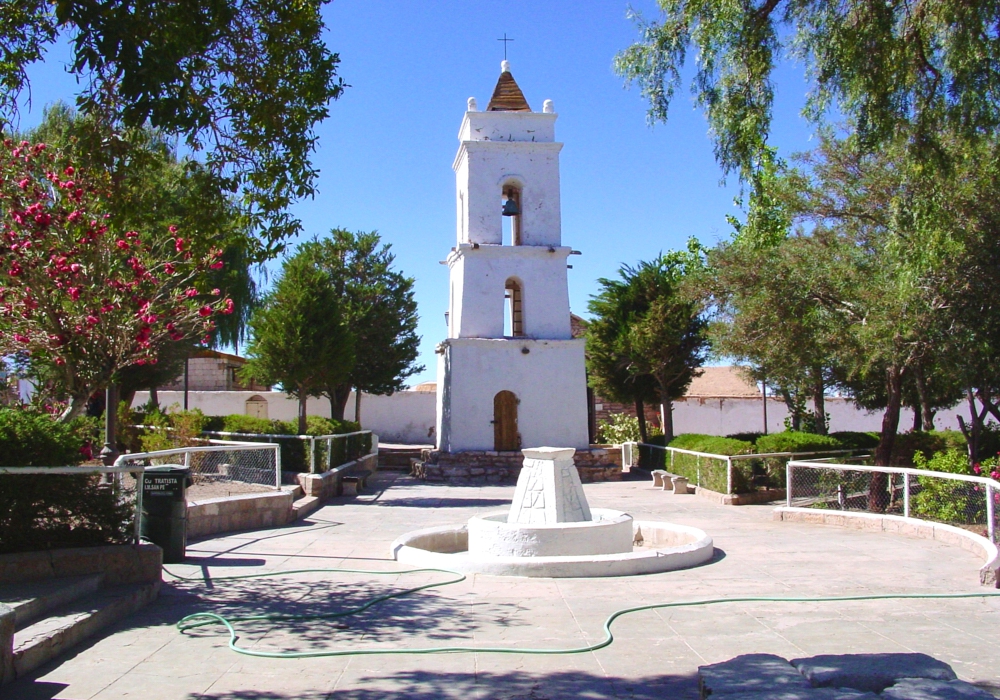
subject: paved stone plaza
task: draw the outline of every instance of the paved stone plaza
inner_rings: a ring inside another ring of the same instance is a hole
[[[1000,675],[995,658],[1000,638],[1000,599],[829,603],[733,604],[643,612],[621,618],[614,624],[615,644],[593,653],[549,656],[480,653],[322,658],[291,660],[251,658],[230,651],[222,627],[207,627],[181,636],[173,626],[182,616],[205,610],[238,614],[332,612],[376,594],[441,579],[442,574],[375,577],[346,574],[304,574],[239,582],[165,582],[158,601],[105,634],[3,690],[2,699],[274,699],[493,698],[542,700],[560,698],[697,698],[696,667],[749,653],[770,653],[789,658],[826,654],[922,651],[952,666],[958,676],[1000,696]],[[653,489],[649,481],[585,485],[591,506],[624,510],[637,518],[666,520],[702,528],[716,539],[717,558],[699,569],[621,579],[514,579],[476,575],[459,584],[398,599],[346,620],[242,624],[240,644],[263,650],[320,650],[355,646],[422,647],[463,644],[547,648],[576,647],[601,639],[603,620],[617,608],[672,600],[755,595],[846,595],[871,593],[980,591],[977,556],[935,541],[813,525],[772,521],[770,506],[723,507],[693,496],[676,496]],[[448,487],[381,473],[371,494],[355,499],[338,499],[295,525],[210,539],[188,545],[189,563],[166,567],[184,576],[223,576],[263,570],[335,567],[387,570],[400,568],[389,557],[389,544],[406,530],[464,521],[474,514],[506,507],[514,487]]]

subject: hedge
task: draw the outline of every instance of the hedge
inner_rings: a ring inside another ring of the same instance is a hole
[[[125,543],[129,541],[134,510],[132,499],[123,500],[111,486],[103,484],[100,476],[38,475],[2,475],[0,479],[0,553],[5,553]],[[47,415],[19,409],[0,409],[0,466],[30,466],[51,467],[77,465],[84,459],[82,434],[92,427],[80,421],[69,425],[57,423]]]
[[[667,467],[672,473],[687,477],[692,484],[699,483],[702,487],[722,493],[726,493],[728,484],[727,463],[723,460],[704,458],[674,452],[671,465]],[[753,453],[753,446],[751,442],[724,437],[694,434],[681,434],[670,442],[670,447],[698,452],[728,456]],[[752,490],[752,467],[749,462],[738,461],[733,464],[733,493],[743,493]]]
[[[836,439],[840,444],[842,449],[848,449],[871,450],[878,446],[880,439],[879,434],[874,432],[839,431],[830,433],[830,436]]]
[[[844,449],[838,439],[832,436],[793,431],[785,431],[760,437],[756,442],[756,453],[798,452],[809,452],[828,451]]]

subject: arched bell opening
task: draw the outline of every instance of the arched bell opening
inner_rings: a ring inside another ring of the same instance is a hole
[[[505,235],[511,245],[522,245],[522,191],[520,186],[515,183],[508,183],[502,187],[502,216],[510,221],[509,227],[509,234]]]
[[[504,333],[506,337],[524,337],[523,298],[522,285],[517,279],[512,277],[505,282],[505,318]]]

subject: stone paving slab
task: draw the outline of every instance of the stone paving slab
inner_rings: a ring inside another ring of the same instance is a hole
[[[166,579],[157,601],[103,635],[0,691],[0,698],[23,700],[139,698],[143,700],[282,700],[287,699],[383,700],[612,698],[693,700],[698,697],[697,669],[745,654],[767,653],[789,658],[851,653],[923,652],[953,667],[959,678],[1000,696],[1000,676],[987,650],[1000,643],[1000,599],[878,601],[834,603],[729,603],[702,607],[649,610],[618,619],[614,627],[616,642],[598,651],[568,655],[479,653],[291,659],[252,658],[230,652],[223,629],[210,627],[179,634],[173,625],[189,613],[217,609],[245,615],[267,612],[310,614],[333,612],[376,595],[431,581],[431,574],[380,577],[352,574],[304,574],[237,582],[219,581],[220,577],[270,570],[343,567],[398,572],[388,552],[392,541],[407,530],[466,521],[471,515],[503,509],[514,487],[448,487],[400,477],[390,484],[381,473],[366,499],[335,499],[302,521],[284,527],[232,534],[189,544],[189,562],[165,568],[198,580]],[[701,499],[662,492],[649,483],[625,481],[584,485],[591,507],[621,509],[640,519],[666,520],[704,529],[719,548],[712,563],[695,569],[624,579],[542,580],[471,576],[462,583],[397,600],[336,626],[329,621],[261,622],[241,624],[239,643],[254,649],[304,651],[370,646],[415,648],[460,643],[553,649],[577,647],[602,639],[604,617],[625,606],[720,597],[916,592],[979,592],[977,556],[933,540],[772,520],[770,506],[723,507]]]
[[[956,674],[949,665],[926,654],[916,653],[881,653],[877,654],[822,655],[804,659],[794,659],[790,662],[815,686],[849,687],[854,689],[878,693],[901,680],[917,678],[944,681],[956,680]]]
[[[989,693],[961,680],[945,681],[931,680],[920,678],[902,680],[884,691],[880,696],[889,700],[990,700],[994,697]]]

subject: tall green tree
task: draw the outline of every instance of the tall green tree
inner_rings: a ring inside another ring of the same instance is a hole
[[[323,388],[323,394],[330,399],[332,419],[342,420],[352,387],[359,402],[361,392],[378,395],[389,395],[405,387],[405,379],[423,370],[423,366],[417,365],[419,338],[416,332],[418,318],[413,289],[414,280],[393,268],[395,257],[391,251],[391,245],[382,243],[377,232],[351,232],[341,229],[333,229],[327,238],[314,240],[303,245],[301,249],[326,276],[327,281],[340,303],[344,321],[353,334],[358,352],[353,368],[341,378],[333,377]],[[360,414],[356,411],[356,420],[360,421]]]
[[[298,428],[300,435],[306,433],[307,401],[310,396],[320,396],[328,385],[341,383],[350,373],[355,359],[355,339],[345,322],[342,303],[323,272],[316,267],[309,252],[301,249],[286,259],[274,287],[251,317],[252,339],[247,351],[248,361],[242,370],[244,376],[269,385],[280,384],[284,391],[298,400]]]
[[[317,172],[310,160],[316,145],[315,125],[327,116],[329,102],[339,97],[346,86],[337,75],[339,57],[327,49],[322,40],[324,26],[320,12],[324,0],[289,2],[278,0],[29,0],[0,7],[0,126],[12,123],[22,91],[28,88],[27,67],[42,58],[55,41],[69,41],[73,56],[68,68],[82,86],[77,106],[118,131],[149,125],[168,134],[182,137],[188,148],[203,155],[206,171],[223,189],[240,195],[240,211],[248,228],[257,234],[251,254],[259,261],[279,251],[285,238],[300,231],[299,222],[287,211],[291,202],[314,194]]]
[[[640,412],[645,399],[652,395],[663,407],[664,433],[668,441],[673,438],[672,403],[685,393],[706,358],[708,346],[700,301],[688,283],[703,267],[703,249],[693,238],[685,251],[673,251],[652,261],[640,262],[637,267],[623,266],[619,273],[621,280],[598,280],[604,290],[591,300],[589,309],[595,317],[588,328],[588,373],[594,388],[611,396],[631,396]],[[645,421],[640,417],[640,432]]]

